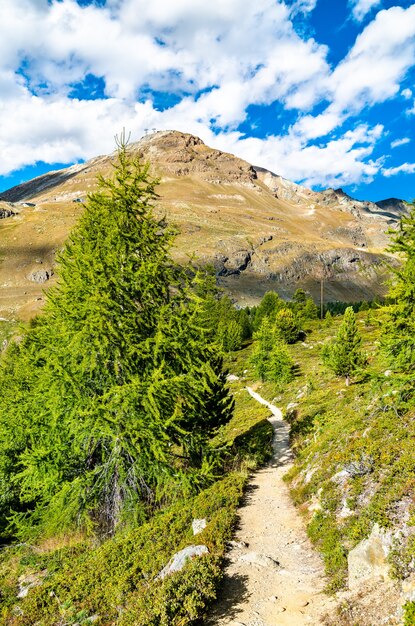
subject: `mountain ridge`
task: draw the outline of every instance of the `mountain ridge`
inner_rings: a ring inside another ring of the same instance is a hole
[[[214,265],[220,283],[241,305],[252,304],[269,289],[276,289],[283,297],[289,297],[297,287],[304,287],[318,299],[321,278],[326,282],[325,299],[359,300],[383,295],[386,289],[382,282],[387,275],[386,265],[394,262],[394,258],[384,251],[388,244],[387,230],[395,226],[407,205],[398,199],[388,199],[377,203],[355,200],[340,189],[314,191],[228,153],[208,147],[199,137],[177,131],[157,131],[130,145],[131,150],[150,162],[152,174],[160,178],[156,210],[177,226],[179,232],[173,251],[174,257],[182,263],[191,258],[196,265]],[[41,305],[42,275],[49,286],[52,281],[55,255],[81,212],[86,195],[95,189],[97,174],[109,175],[114,154],[96,157],[84,163],[48,173],[14,187],[0,194],[3,209],[16,214],[0,222],[0,314],[30,317]]]

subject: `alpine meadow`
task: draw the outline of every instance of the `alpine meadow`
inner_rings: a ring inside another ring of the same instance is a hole
[[[415,0],[58,0],[0,0],[0,626],[415,626]]]

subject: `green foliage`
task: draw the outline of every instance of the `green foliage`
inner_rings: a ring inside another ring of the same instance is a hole
[[[217,287],[215,283],[215,277],[205,269],[204,272],[199,272],[195,279],[198,295],[202,295],[203,299],[203,306],[202,315],[203,323],[208,332],[208,336],[212,342],[216,342],[221,349],[225,352],[231,352],[240,349],[244,340],[249,339],[252,334],[250,317],[248,313],[245,309],[237,309],[232,302],[230,298],[222,293]]]
[[[282,340],[289,344],[295,343],[299,338],[300,333],[300,329],[296,318],[293,312],[288,308],[282,308],[275,314],[275,321],[274,325]]]
[[[254,367],[256,375],[263,381],[266,380],[269,367],[269,357],[275,341],[278,341],[279,337],[278,337],[274,326],[268,317],[264,316],[258,331],[254,333],[253,337],[255,341],[254,347],[250,359],[250,364]]]
[[[268,317],[264,317],[260,327],[254,335],[255,342],[250,359],[250,363],[254,366],[256,374],[263,381],[268,380],[280,383],[287,382],[293,378],[293,370],[294,364],[288,353],[286,346],[281,336],[281,331],[276,322],[272,323]],[[279,313],[284,313],[284,309]]]
[[[240,324],[234,319],[225,320],[220,321],[217,331],[218,342],[222,347],[225,352],[229,352],[237,350],[242,346],[243,334],[243,330]]]
[[[2,623],[15,626],[28,626],[35,623],[50,626],[60,623],[88,623],[88,617],[99,616],[96,624],[108,624],[154,626],[161,624],[183,626],[193,623],[204,615],[207,605],[215,596],[222,575],[219,565],[227,542],[231,539],[237,511],[247,479],[246,464],[251,468],[269,456],[271,448],[272,428],[265,418],[268,410],[258,405],[242,387],[236,393],[236,406],[232,420],[221,428],[211,446],[226,448],[227,466],[232,470],[210,487],[201,491],[197,496],[181,500],[136,528],[125,528],[99,545],[88,541],[74,542],[65,547],[40,548],[21,545],[0,552],[0,585],[2,592],[0,599]],[[191,523],[194,518],[206,518],[208,525],[198,537],[198,542],[209,547],[209,554],[189,562],[183,570],[161,581],[155,577],[175,552],[194,542]],[[41,586],[32,588],[26,598],[16,600],[16,588],[19,575],[47,573]]]
[[[311,297],[307,296],[306,292],[302,289],[297,289],[293,296],[292,301],[292,308],[298,319],[303,321],[317,319],[319,314],[318,308],[314,301]]]
[[[307,296],[306,292],[302,289],[298,288],[293,295],[292,300],[293,303],[295,307],[299,310],[301,310],[305,305],[307,300]]]
[[[291,381],[294,377],[294,363],[288,352],[286,344],[281,339],[277,339],[274,344],[270,353],[267,375],[267,379],[276,383],[282,384]]]
[[[323,359],[326,365],[338,376],[344,376],[348,379],[352,375],[365,364],[365,357],[361,347],[362,339],[359,331],[357,327],[355,315],[352,307],[348,307],[345,312],[344,319],[335,338],[330,344],[326,345],[322,353]]]
[[[387,318],[382,339],[384,348],[389,358],[390,364],[394,369],[406,372],[412,372],[415,368],[415,356],[413,348],[413,341],[415,330],[415,205],[413,205],[409,216],[402,216],[398,231],[392,233],[392,244],[389,250],[400,254],[403,259],[403,265],[397,268],[392,268],[395,275],[395,281],[388,295],[392,302],[387,308]]]
[[[404,606],[403,605],[404,613],[404,618],[403,625],[406,626],[415,626],[415,603],[413,602],[406,602]]]
[[[327,589],[330,592],[335,592],[343,587],[347,576],[347,553],[340,541],[340,535],[332,515],[318,512],[313,518],[308,527],[308,533],[311,540],[318,545],[324,559],[326,568],[326,572],[330,579]]]
[[[2,367],[0,399],[0,479],[3,495],[0,504],[4,520],[13,505],[17,511],[11,516],[12,526],[23,538],[35,533],[52,534],[78,526],[98,532],[101,536],[110,535],[121,522],[138,521],[159,502],[184,492],[191,493],[212,480],[216,462],[205,454],[207,440],[231,417],[232,401],[226,389],[222,361],[203,323],[203,300],[193,292],[186,272],[173,264],[169,256],[173,232],[151,213],[156,183],[149,175],[148,166],[128,154],[126,146],[121,144],[112,179],[99,179],[99,191],[89,195],[84,213],[59,258],[59,278],[57,286],[49,292],[45,312],[27,332],[20,345],[12,347]]]
[[[319,316],[319,310],[317,306],[312,298],[307,298],[304,308],[301,315],[303,319],[308,320],[313,320],[318,318]]]
[[[324,318],[325,324],[328,328],[329,327],[332,325],[333,321],[333,317],[329,310],[327,311]]]
[[[256,308],[254,316],[253,327],[255,331],[259,329],[264,318],[268,318],[270,320],[274,320],[276,314],[280,309],[284,307],[284,303],[281,299],[276,292],[272,291],[265,293],[258,307]]]

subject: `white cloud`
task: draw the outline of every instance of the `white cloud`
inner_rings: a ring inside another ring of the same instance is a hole
[[[331,78],[331,87],[333,95],[333,107],[339,111],[359,111],[365,106],[383,102],[400,92],[400,83],[409,69],[415,62],[415,4],[406,10],[399,7],[395,7],[378,13],[376,17],[361,33],[347,56],[337,67],[334,71]]]
[[[415,163],[404,163],[402,165],[390,168],[385,168],[382,170],[382,174],[387,177],[390,177],[400,173],[404,173],[411,174],[415,173]]]
[[[176,129],[195,133],[211,145],[234,152],[287,177],[313,184],[341,185],[372,179],[383,163],[373,158],[373,150],[383,131],[380,125],[371,127],[357,123],[356,130],[340,133],[341,125],[364,108],[398,94],[407,71],[415,61],[415,5],[405,10],[397,6],[382,12],[363,30],[345,59],[332,69],[327,62],[328,48],[296,32],[291,21],[293,14],[312,12],[317,0],[295,0],[288,5],[280,0],[223,0],[214,3],[203,0],[108,0],[104,8],[93,4],[83,8],[74,0],[1,0],[0,45],[0,175],[37,161],[69,162],[112,150],[114,136],[124,125],[136,139],[143,134],[145,128]],[[265,139],[244,139],[235,130],[246,117],[249,104],[268,105],[276,100],[299,116],[285,134],[273,134]],[[83,80],[87,73],[103,78],[107,99],[81,101],[70,98],[72,84]],[[186,96],[176,105],[158,112],[151,100],[152,89]],[[327,100],[327,108],[317,115],[310,114],[313,105]],[[318,138],[325,138],[320,145],[309,145]],[[412,97],[409,89],[401,91],[403,97]],[[139,96],[144,93],[150,94],[144,103]],[[362,0],[353,7],[363,10]],[[215,135],[213,127],[222,129]]]
[[[294,0],[291,5],[290,9],[291,15],[304,14],[311,13],[315,8],[317,4],[317,0]]]
[[[381,4],[382,0],[349,0],[349,3],[352,7],[352,13],[354,18],[358,21],[362,21],[369,12],[373,9]]]
[[[395,148],[410,143],[411,139],[407,137],[403,137],[405,138],[397,139],[391,142],[391,148]]]
[[[337,187],[343,185],[361,182],[370,182],[379,171],[384,159],[374,160],[370,158],[377,141],[383,133],[383,128],[380,124],[371,129],[366,125],[360,125],[355,130],[346,132],[340,138],[331,140],[318,146],[314,145],[308,146],[298,135],[292,134],[282,137],[273,136],[263,140],[255,138],[241,139],[237,133],[217,137],[213,141],[217,146],[232,152],[236,152],[244,158],[255,164],[269,169],[289,179],[300,181],[309,186],[322,185]]]
[[[299,121],[293,126],[292,131],[298,134],[305,139],[313,139],[327,135],[334,129],[341,125],[342,119],[339,114],[331,112],[328,108],[324,113],[316,116],[307,115],[299,119]]]
[[[401,91],[401,95],[406,99],[410,99],[412,97],[412,93],[411,89],[407,88],[406,88]]]

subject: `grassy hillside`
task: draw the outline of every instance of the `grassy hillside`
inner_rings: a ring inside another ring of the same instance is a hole
[[[330,593],[347,587],[347,554],[363,539],[369,536],[375,523],[392,532],[393,545],[389,555],[390,576],[399,582],[412,576],[415,570],[415,464],[414,450],[415,430],[415,405],[412,389],[414,384],[390,370],[379,347],[386,314],[382,308],[358,314],[358,321],[368,365],[355,375],[350,386],[346,386],[344,378],[334,376],[322,363],[322,347],[336,335],[342,318],[334,318],[331,323],[316,321],[307,322],[307,339],[287,348],[298,367],[294,381],[282,387],[268,382],[257,384],[261,394],[285,408],[286,417],[291,425],[291,438],[296,460],[294,468],[287,477],[294,500],[305,516],[310,537],[324,558]],[[410,602],[406,607],[407,626],[415,624],[411,616],[414,607]],[[251,348],[247,348],[246,355],[239,354],[240,372],[245,367]],[[341,624],[362,624],[373,623],[354,618]],[[247,375],[254,384],[255,378],[250,371]]]
[[[256,403],[238,383],[234,383],[236,406],[234,416],[218,436],[223,450],[225,471],[212,486],[186,502],[181,501],[158,514],[143,525],[119,532],[115,537],[97,546],[86,538],[74,535],[56,538],[36,545],[23,545],[4,547],[0,553],[1,623],[16,626],[39,624],[46,626],[57,624],[102,624],[183,626],[202,616],[209,601],[214,598],[221,575],[220,565],[227,541],[231,538],[237,508],[242,498],[249,472],[266,458],[270,452],[272,428],[266,420],[267,410]],[[155,577],[177,550],[196,543],[206,545],[210,553],[193,561],[182,571],[161,581]],[[191,525],[194,518],[205,518],[208,526],[194,538]],[[18,591],[32,584],[25,598],[17,598]]]
[[[196,137],[183,133],[166,131],[149,135],[132,147],[152,163],[152,172],[161,179],[158,205],[160,213],[177,227],[179,234],[175,244],[174,257],[182,263],[192,257],[200,264],[213,263],[227,291],[245,305],[257,302],[267,289],[274,288],[282,294],[290,295],[301,285],[318,297],[322,272],[326,280],[326,299],[352,301],[385,294],[384,278],[389,274],[385,263],[393,261],[385,251],[388,239],[384,231],[395,224],[404,206],[393,212],[368,202],[358,202],[337,191],[314,192],[265,171],[260,171],[238,158],[208,147]],[[0,221],[0,317],[30,319],[43,307],[43,291],[55,282],[55,257],[83,211],[83,203],[90,192],[96,190],[98,174],[107,175],[112,173],[113,156],[109,155],[34,179],[2,194],[2,198],[12,203],[6,206],[16,214]]]
[[[394,546],[389,555],[391,576],[401,581],[414,573],[415,543],[411,530],[415,523],[415,467],[413,444],[415,434],[414,405],[407,392],[404,381],[388,369],[379,347],[385,312],[378,309],[358,314],[358,323],[367,357],[367,366],[355,375],[350,386],[346,386],[344,378],[335,377],[322,363],[322,347],[336,335],[342,318],[336,317],[330,322],[314,320],[305,322],[306,339],[287,347],[296,366],[294,381],[283,385],[257,381],[249,361],[253,346],[248,345],[228,357],[228,367],[240,379],[231,383],[236,403],[235,415],[211,443],[222,450],[224,471],[215,484],[192,499],[172,505],[141,526],[130,528],[99,545],[94,545],[85,537],[67,536],[33,546],[21,545],[3,550],[0,569],[2,618],[7,625],[78,623],[156,625],[182,625],[194,623],[207,609],[221,578],[221,561],[227,542],[231,537],[237,508],[241,500],[249,471],[266,459],[270,449],[271,428],[265,419],[267,411],[250,398],[244,388],[245,384],[253,384],[263,396],[288,409],[285,414],[291,425],[291,440],[296,457],[295,466],[288,477],[293,497],[305,517],[310,537],[322,554],[326,565],[328,591],[333,592],[347,587],[347,553],[370,533],[374,524],[395,531]],[[208,546],[209,554],[191,563],[181,572],[161,581],[155,577],[176,551],[194,543]],[[193,537],[191,523],[194,518],[207,518],[208,526],[199,536]],[[339,615],[339,624],[368,624],[353,617],[349,620]],[[32,583],[26,598],[16,599],[17,591]],[[413,607],[409,602],[406,609],[406,626],[410,626]]]

